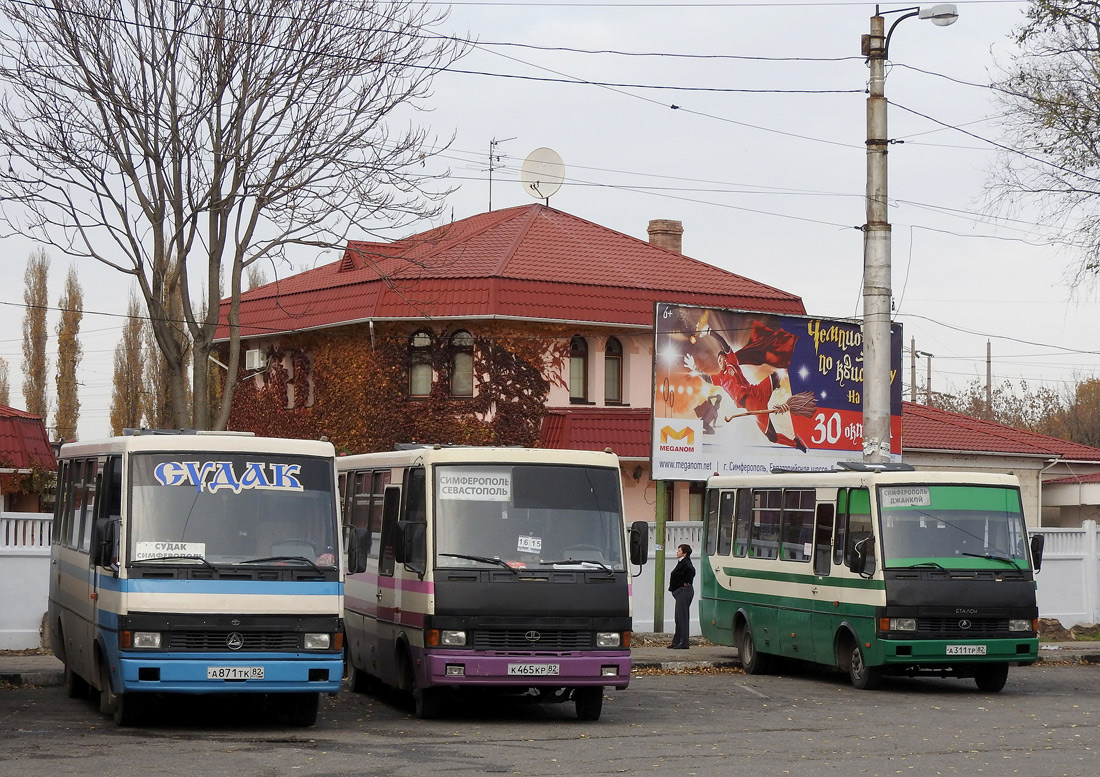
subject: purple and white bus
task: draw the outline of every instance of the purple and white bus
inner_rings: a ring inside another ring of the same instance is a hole
[[[649,548],[646,522],[631,525],[628,559],[619,463],[614,453],[512,448],[409,446],[397,451],[337,458],[349,552],[349,569],[345,589],[346,654],[351,688],[362,693],[381,683],[411,693],[418,718],[442,715],[448,700],[465,690],[492,691],[547,702],[573,701],[582,721],[600,718],[604,687],[626,688],[630,679],[631,566],[644,563]]]

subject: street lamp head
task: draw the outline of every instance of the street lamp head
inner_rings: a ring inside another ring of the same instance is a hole
[[[938,4],[927,8],[921,8],[919,11],[919,19],[930,19],[935,26],[949,26],[959,19],[956,4]]]

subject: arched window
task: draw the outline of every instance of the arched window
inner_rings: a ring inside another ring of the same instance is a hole
[[[450,392],[452,397],[473,397],[473,360],[474,338],[468,331],[459,330],[450,337],[451,357],[451,373]]]
[[[571,402],[588,402],[588,347],[585,338],[575,335],[570,341],[570,367],[569,378],[570,398]]]
[[[604,400],[606,404],[623,404],[623,350],[620,341],[614,337],[609,337],[605,346],[604,371],[604,378],[605,392]]]
[[[433,373],[431,361],[431,335],[427,332],[421,331],[412,335],[409,342],[408,361],[409,383],[409,397],[428,397],[431,392]]]

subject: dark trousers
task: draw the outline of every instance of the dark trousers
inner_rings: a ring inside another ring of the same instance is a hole
[[[674,618],[675,630],[672,642],[673,647],[689,647],[690,621],[690,606],[694,597],[694,589],[690,586],[682,586],[672,592],[675,602],[675,613]]]

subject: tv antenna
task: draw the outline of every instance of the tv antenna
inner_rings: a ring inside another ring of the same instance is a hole
[[[493,172],[497,163],[501,161],[503,157],[497,154],[496,149],[497,145],[516,139],[515,137],[498,140],[494,137],[490,142],[488,176],[489,191],[488,202],[488,211],[492,212],[492,192]]]
[[[536,199],[541,199],[549,206],[549,198],[560,189],[564,179],[564,165],[560,156],[553,149],[542,147],[531,152],[522,164],[520,175],[521,183],[529,195]]]

